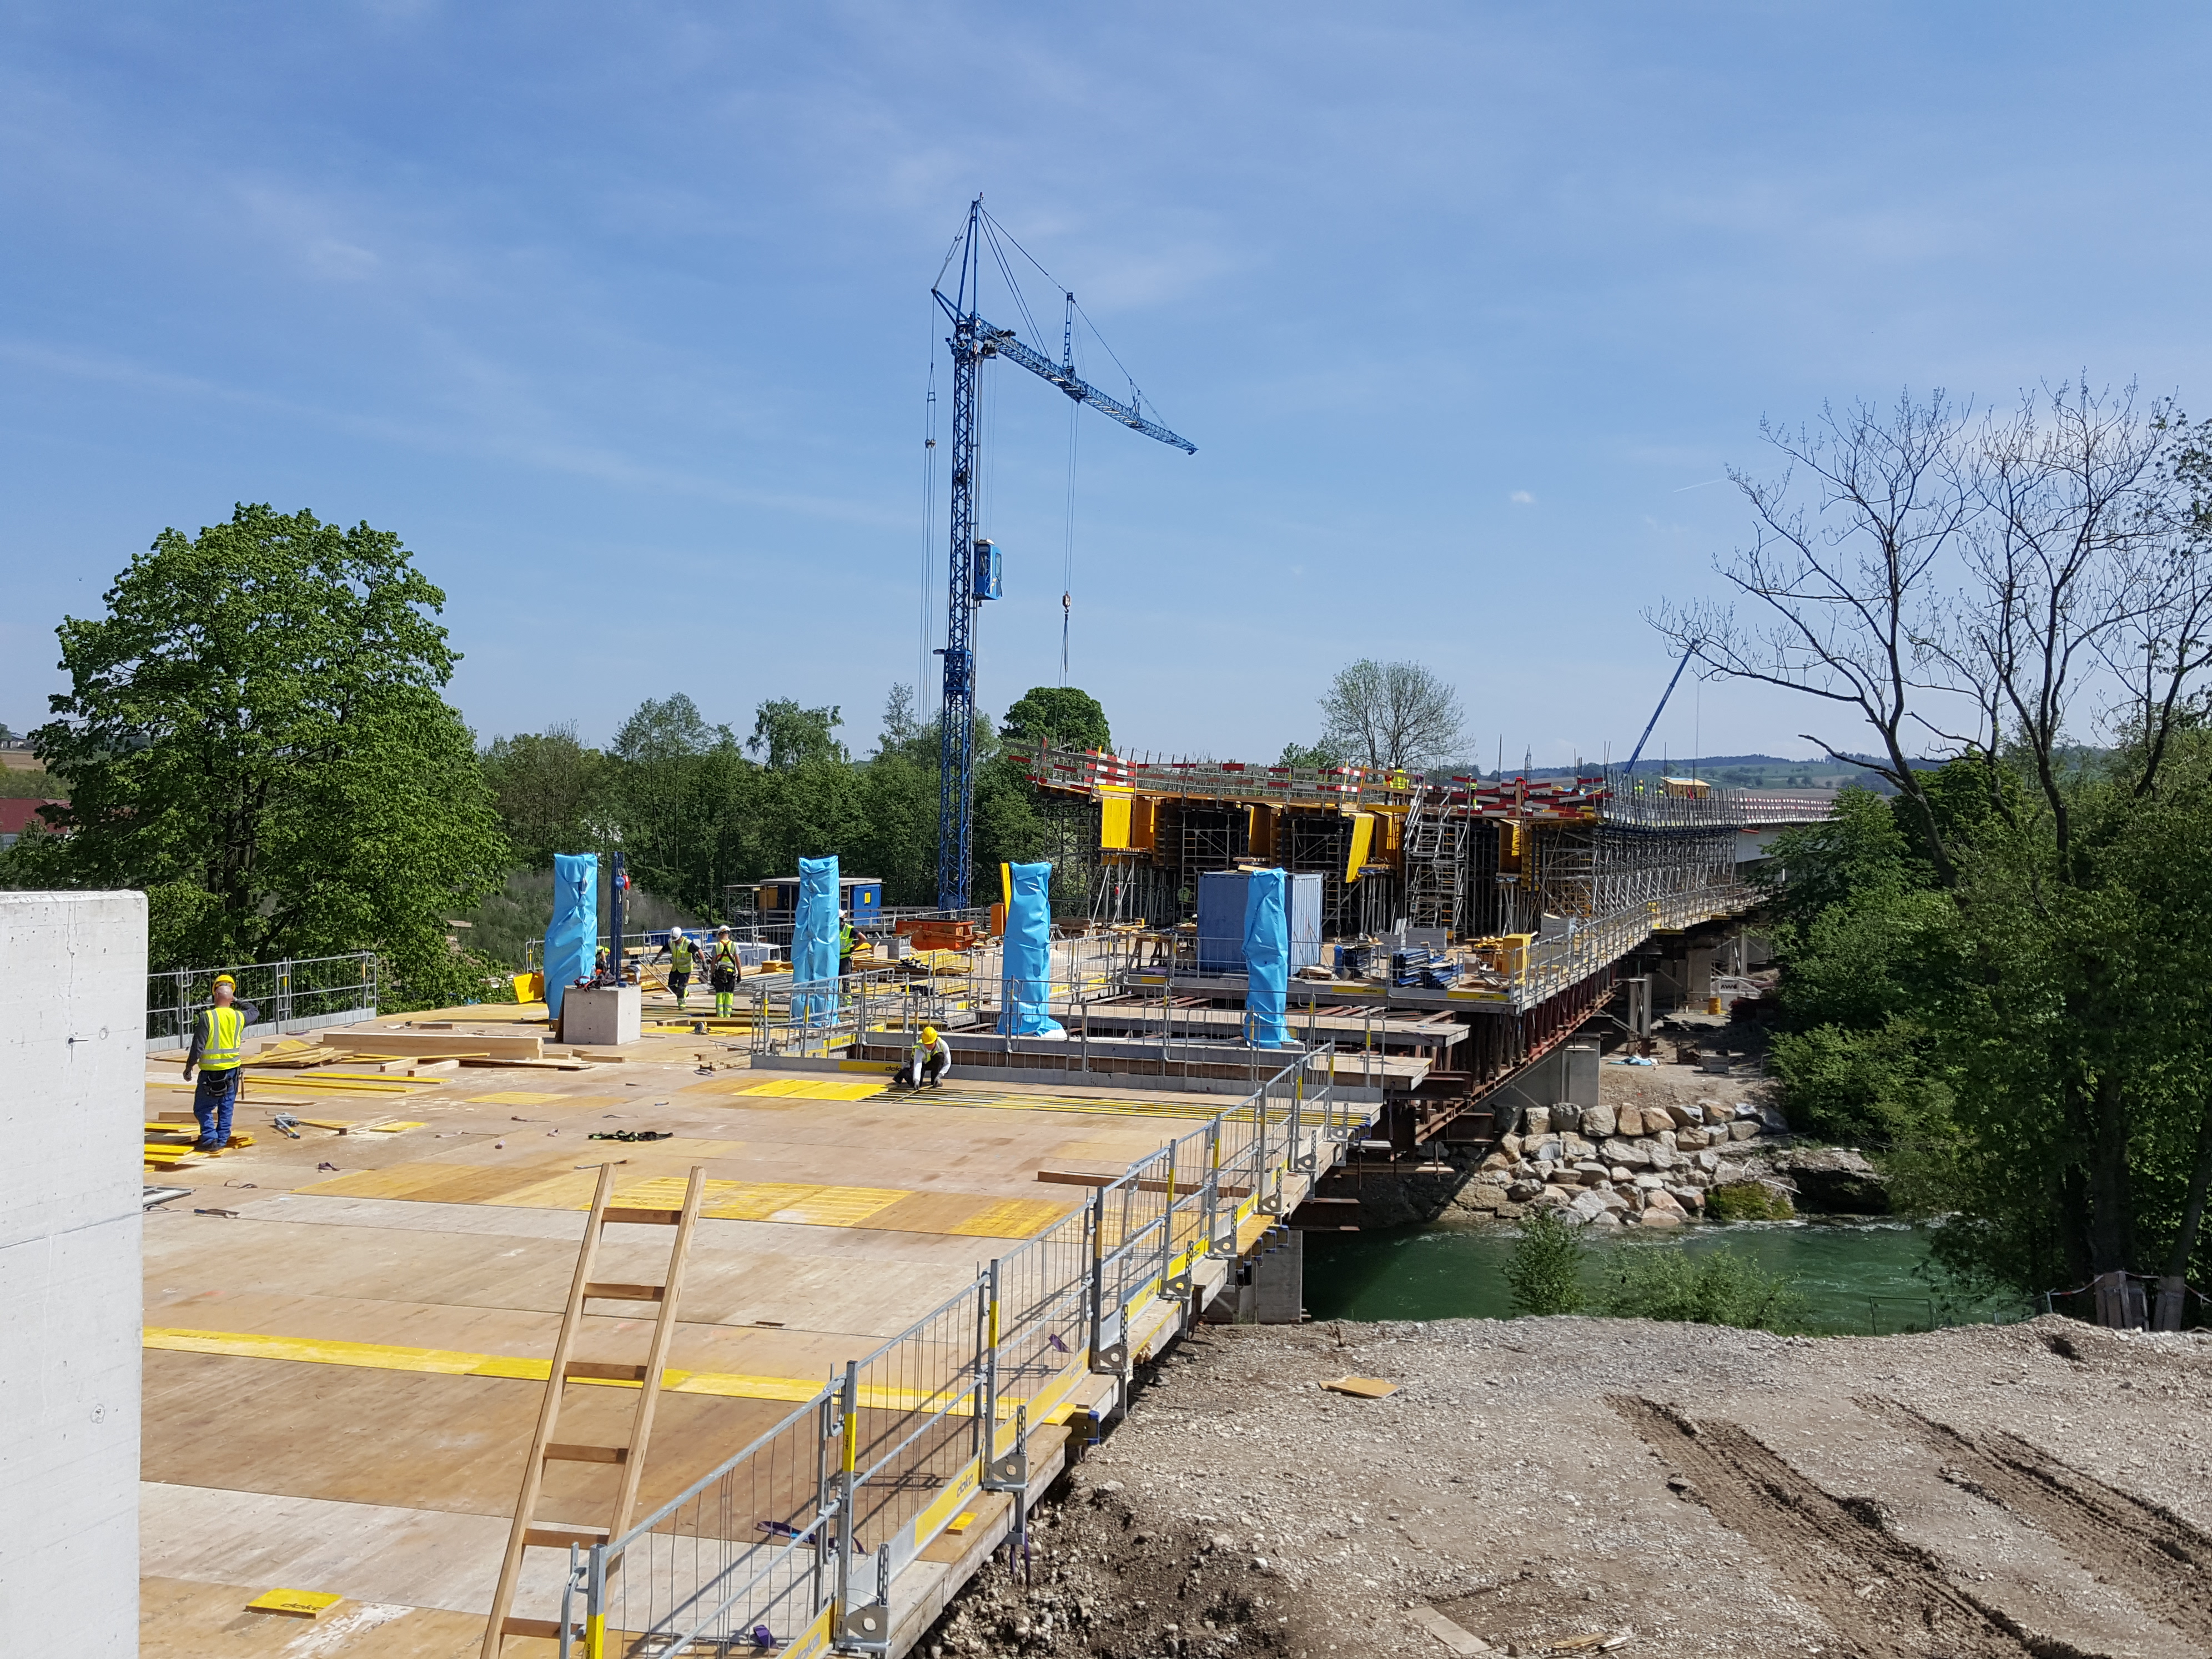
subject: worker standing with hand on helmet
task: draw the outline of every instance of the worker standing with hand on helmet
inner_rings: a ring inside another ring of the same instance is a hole
[[[719,928],[715,944],[709,957],[710,984],[715,996],[717,1016],[726,1018],[731,1015],[733,998],[739,979],[739,962],[738,953],[726,926]]]
[[[183,1072],[184,1080],[191,1081],[196,1069],[200,1073],[193,1108],[200,1133],[192,1150],[204,1153],[221,1152],[228,1145],[243,1057],[243,1037],[246,1026],[258,1022],[258,1010],[253,1005],[235,1003],[235,980],[226,973],[216,977],[212,988],[212,1006],[197,1016]]]
[[[949,1071],[951,1054],[949,1046],[933,1026],[924,1026],[910,1053],[908,1062],[897,1080],[903,1086],[917,1089],[926,1086],[940,1087],[943,1076]]]

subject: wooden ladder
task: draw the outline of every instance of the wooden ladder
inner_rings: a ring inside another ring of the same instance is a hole
[[[690,1241],[702,1194],[704,1169],[692,1167],[680,1209],[610,1206],[616,1164],[603,1164],[584,1229],[575,1272],[552,1354],[549,1376],[483,1643],[482,1659],[498,1659],[506,1637],[561,1638],[558,1621],[510,1617],[526,1549],[534,1547],[568,1549],[572,1543],[586,1547],[619,1537],[629,1524],[639,1489]],[[565,1387],[576,1381],[641,1383],[627,1446],[607,1447],[559,1443],[556,1439]],[[629,1365],[571,1360],[569,1355],[588,1300],[658,1303],[659,1310],[644,1364]],[[535,1516],[548,1462],[606,1463],[621,1468],[619,1489],[607,1527],[539,1520]],[[672,1224],[676,1230],[664,1282],[659,1285],[594,1281],[592,1273],[605,1226],[615,1224]]]

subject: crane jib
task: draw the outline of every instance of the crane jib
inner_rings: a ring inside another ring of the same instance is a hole
[[[987,239],[993,234],[980,196],[970,204],[965,235],[955,244],[960,274],[955,297],[931,290],[954,331],[947,341],[952,361],[950,520],[951,549],[939,719],[939,830],[937,861],[939,905],[948,911],[966,908],[969,896],[974,830],[974,735],[976,720],[978,601],[999,597],[997,549],[978,533],[976,487],[979,453],[975,378],[984,360],[1002,356],[1054,386],[1075,402],[1088,404],[1134,431],[1194,455],[1195,445],[1142,415],[1140,395],[1132,387],[1132,404],[1125,404],[1083,381],[1074,372],[1071,319],[1061,362],[1024,344],[1012,331],[992,326],[974,307]]]

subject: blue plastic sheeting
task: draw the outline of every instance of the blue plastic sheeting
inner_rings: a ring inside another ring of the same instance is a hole
[[[1065,1036],[1065,1028],[1051,1018],[1049,1008],[1051,961],[1049,889],[1052,867],[1048,862],[1009,865],[1011,890],[1003,945],[1001,1012],[997,1031],[1008,1036]]]
[[[792,960],[794,985],[803,986],[836,979],[841,920],[839,908],[840,877],[837,856],[799,860],[800,888],[795,913]],[[810,1025],[830,1024],[836,1018],[839,998],[834,993],[796,998],[793,1006],[794,1016]]]
[[[560,1017],[565,990],[576,981],[590,978],[595,970],[598,945],[598,860],[596,854],[556,854],[552,915],[545,937],[543,963],[549,1013],[556,1020]]]
[[[1243,945],[1248,977],[1244,1032],[1247,1042],[1255,1046],[1282,1047],[1293,1043],[1285,1021],[1290,938],[1283,871],[1269,869],[1249,872]]]

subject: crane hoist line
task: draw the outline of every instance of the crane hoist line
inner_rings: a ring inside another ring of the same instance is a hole
[[[940,811],[938,860],[939,905],[951,910],[969,905],[973,851],[974,741],[977,609],[982,602],[1000,597],[1000,574],[997,547],[976,535],[975,513],[978,478],[977,374],[985,360],[1002,357],[1051,384],[1079,404],[1087,404],[1143,435],[1194,454],[1195,445],[1146,416],[1133,383],[1127,404],[1107,394],[1079,378],[1073,362],[1072,315],[1060,362],[980,315],[980,290],[987,257],[997,262],[1018,306],[1021,302],[998,240],[1002,233],[984,210],[980,194],[969,207],[965,229],[955,246],[958,276],[948,296],[942,275],[932,295],[952,325],[947,342],[952,362],[948,591],[940,727]]]

